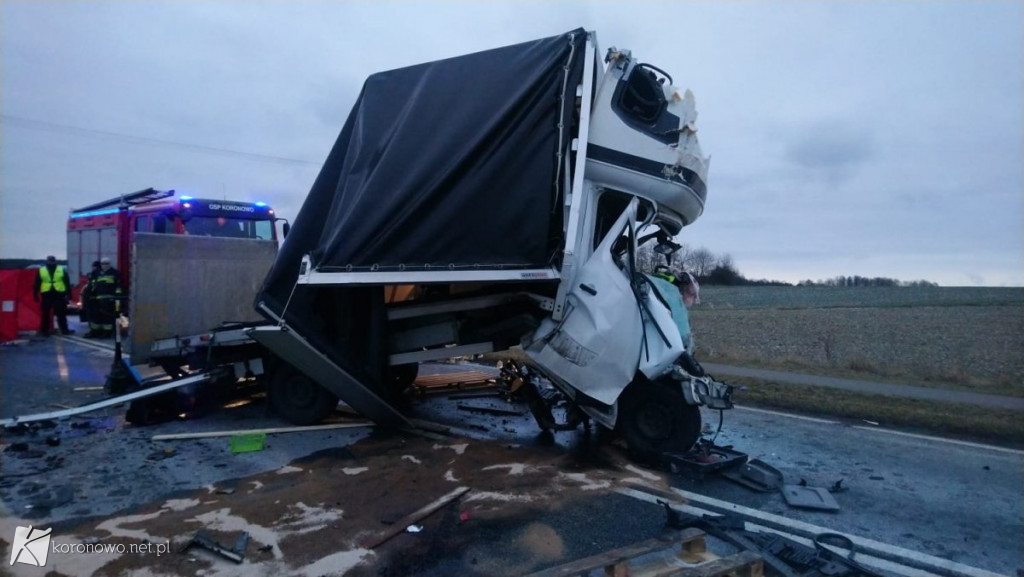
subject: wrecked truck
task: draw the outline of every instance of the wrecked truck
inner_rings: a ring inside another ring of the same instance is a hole
[[[255,307],[270,323],[247,333],[282,360],[269,377],[269,401],[280,413],[297,422],[313,422],[329,414],[339,399],[380,424],[407,425],[396,395],[415,380],[418,363],[521,347],[537,370],[569,401],[566,429],[586,418],[622,432],[631,448],[641,451],[687,451],[701,434],[700,405],[731,408],[730,387],[702,374],[673,319],[673,310],[650,277],[637,269],[637,249],[648,241],[669,261],[675,235],[701,215],[705,202],[708,161],[698,145],[694,95],[676,88],[670,74],[615,47],[601,55],[594,32],[578,29],[558,36],[373,74],[368,78],[256,297]],[[542,428],[558,425],[539,418]]]

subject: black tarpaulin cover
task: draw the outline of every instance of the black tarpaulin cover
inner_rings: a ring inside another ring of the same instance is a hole
[[[562,242],[559,191],[556,181],[559,151],[571,138],[576,86],[580,83],[586,32],[579,29],[559,36],[374,74],[368,78],[337,140],[299,212],[257,299],[280,315],[292,292],[302,256],[309,253],[316,270],[325,272],[443,269],[540,267],[550,265]]]

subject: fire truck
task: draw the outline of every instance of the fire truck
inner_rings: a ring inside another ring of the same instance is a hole
[[[132,263],[131,250],[136,233],[208,236],[277,241],[274,212],[265,202],[245,202],[194,198],[189,196],[174,197],[175,190],[163,191],[149,188],[70,211],[67,225],[67,269],[70,279],[76,279],[71,302],[80,306],[80,293],[85,284],[93,262],[108,256],[119,272],[122,286],[129,287]]]

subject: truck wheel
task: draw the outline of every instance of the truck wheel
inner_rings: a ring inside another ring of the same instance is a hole
[[[684,453],[690,450],[698,440],[701,428],[701,416],[699,407],[686,403],[684,395],[677,387],[644,381],[639,381],[630,385],[620,398],[619,407],[618,426],[635,458],[645,461],[656,461],[661,453]]]
[[[280,366],[270,383],[268,393],[270,404],[276,413],[295,425],[302,426],[315,424],[321,421],[334,411],[338,403],[338,399],[335,395],[290,366]]]

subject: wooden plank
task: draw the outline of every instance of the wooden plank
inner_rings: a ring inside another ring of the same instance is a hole
[[[361,540],[360,546],[366,549],[372,549],[382,544],[396,535],[406,530],[408,526],[432,514],[463,495],[471,489],[468,487],[460,487],[396,522],[386,530],[379,534]]]
[[[687,544],[696,541],[704,542],[705,536],[704,532],[693,528],[689,528],[678,533],[654,538],[547,569],[532,574],[528,577],[564,577],[578,575],[604,568],[607,575],[614,575],[627,562],[637,557],[669,548],[678,543]]]
[[[427,375],[418,377],[414,383],[414,387],[429,388],[444,386],[453,386],[477,383],[484,383],[493,380],[491,376],[485,373],[474,371],[468,372]]]

